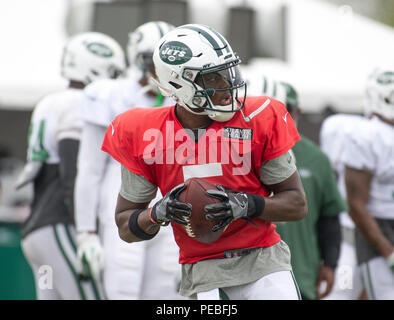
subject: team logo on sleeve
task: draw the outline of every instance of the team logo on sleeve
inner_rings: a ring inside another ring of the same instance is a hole
[[[177,65],[185,63],[191,59],[192,57],[192,52],[190,48],[186,45],[183,43],[176,41],[172,41],[163,45],[161,49],[160,50],[160,57],[162,61],[168,64],[175,65]]]

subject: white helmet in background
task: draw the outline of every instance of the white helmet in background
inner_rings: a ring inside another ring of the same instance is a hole
[[[152,58],[154,50],[156,46],[159,41],[166,33],[175,28],[174,26],[166,22],[162,21],[154,21],[145,23],[140,26],[135,30],[129,34],[129,38],[127,46],[127,52],[128,60],[130,65],[135,65],[144,75],[148,72],[152,73],[154,71],[154,67]]]
[[[285,105],[287,110],[291,113],[296,109],[299,108],[299,101],[298,94],[294,86],[287,82],[282,81],[278,81],[274,79],[263,76],[262,87],[262,95],[268,96],[281,102]]]
[[[239,66],[240,60],[223,36],[216,31],[206,26],[194,24],[187,24],[174,29],[164,36],[155,50],[153,57],[156,73],[159,80],[158,86],[163,95],[172,97],[177,103],[193,113],[201,115],[207,115],[213,120],[222,122],[230,120],[236,112],[243,108],[246,95],[246,83],[242,78]],[[214,95],[216,91],[229,91],[231,98],[229,104],[224,106],[213,104],[210,97]],[[218,75],[230,85],[225,88],[218,88],[211,84],[206,82],[207,76]],[[244,101],[239,100],[239,93],[242,89]],[[198,85],[195,81],[198,77],[202,82],[202,86]]]
[[[389,68],[379,68],[374,71],[368,79],[366,89],[366,102],[364,112],[368,116],[374,113],[384,116],[386,118],[393,120],[394,118],[394,67]]]
[[[286,100],[287,96],[286,89],[282,82],[276,80],[272,78],[270,78],[266,76],[262,76],[262,80],[261,93],[264,96],[268,96],[281,102],[286,105]]]
[[[61,65],[61,73],[63,77],[69,80],[79,81],[86,84],[99,79],[108,78],[116,78],[125,70],[125,57],[124,52],[119,43],[107,35],[97,32],[85,32],[71,37],[66,43],[64,47]]]

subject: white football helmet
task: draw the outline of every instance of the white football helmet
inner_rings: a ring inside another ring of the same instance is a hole
[[[86,32],[72,37],[65,43],[61,64],[61,73],[63,77],[69,80],[79,81],[87,84],[95,80],[105,78],[116,78],[125,70],[125,57],[124,52],[119,43],[107,35],[97,32]]]
[[[286,82],[280,81],[270,78],[263,76],[262,91],[262,95],[271,97],[281,102],[285,105],[287,109],[291,114],[295,109],[299,108],[299,103],[298,94],[294,87],[290,84]]]
[[[283,83],[276,80],[272,78],[266,77],[268,76],[263,76],[262,79],[261,94],[264,96],[268,96],[281,102],[286,105],[286,89],[283,84]]]
[[[242,77],[239,66],[240,60],[223,36],[209,27],[196,24],[189,24],[178,27],[166,34],[160,41],[154,52],[153,59],[157,76],[159,80],[157,84],[163,95],[172,97],[177,103],[193,113],[201,115],[207,115],[213,120],[222,122],[230,120],[236,112],[243,108],[246,95],[246,84]],[[211,98],[217,91],[229,91],[231,98],[228,105],[213,105]],[[230,86],[225,88],[215,87],[215,83],[207,83],[207,78],[211,76],[218,76]],[[239,92],[243,91],[244,100],[240,100]],[[203,86],[198,85],[195,81],[198,77]]]
[[[373,71],[368,79],[366,89],[366,100],[365,107],[364,111],[367,116],[375,113],[383,116],[389,119],[394,120],[394,67],[390,68],[379,68]]]
[[[159,41],[166,33],[175,28],[174,26],[166,22],[160,21],[152,21],[143,24],[134,31],[129,34],[129,38],[127,46],[127,52],[128,60],[130,65],[135,65],[144,75],[147,71],[151,73],[154,71],[154,67],[152,58],[154,50],[156,46]]]

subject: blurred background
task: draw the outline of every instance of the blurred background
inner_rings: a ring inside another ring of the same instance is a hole
[[[365,80],[374,67],[394,62],[394,1],[390,0],[229,0],[126,0],[110,1],[76,0],[1,0],[0,5],[0,179],[2,183],[2,193],[0,197],[0,299],[34,299],[34,286],[30,270],[21,252],[18,224],[29,214],[28,204],[31,198],[31,189],[25,188],[16,193],[13,187],[15,178],[23,166],[26,155],[28,126],[32,110],[38,100],[48,93],[64,88],[66,83],[60,76],[60,60],[63,43],[69,36],[86,31],[98,31],[106,33],[119,41],[125,49],[129,32],[145,22],[152,20],[163,20],[177,26],[188,23],[199,23],[209,25],[223,34],[242,59],[244,75],[249,83],[249,91],[252,96],[261,94],[264,76],[289,82],[297,89],[303,114],[299,124],[304,135],[317,142],[321,122],[328,115],[339,112],[362,114]]]

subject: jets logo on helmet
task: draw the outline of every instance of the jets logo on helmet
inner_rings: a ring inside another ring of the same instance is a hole
[[[379,75],[378,74],[377,81],[378,83],[384,85],[386,85],[394,83],[394,72],[392,71],[386,71]]]
[[[186,45],[182,43],[177,41],[175,41],[164,44],[160,51],[160,56],[162,60],[163,61],[169,64],[174,64],[174,65],[186,63],[188,61],[192,58],[192,53],[189,47]]]
[[[241,61],[221,34],[205,25],[189,24],[177,28],[171,31],[163,37],[154,52],[153,58],[156,72],[159,80],[157,84],[163,95],[170,96],[181,106],[185,107],[190,112],[202,115],[207,115],[216,121],[227,121],[233,117],[235,113],[243,108],[246,95],[246,84],[241,75],[239,65]],[[222,92],[231,98],[226,100],[227,105],[215,105],[211,98],[218,92]],[[222,82],[228,84],[224,87],[218,86],[218,81],[208,81],[215,78]]]
[[[108,58],[113,56],[114,54],[112,50],[106,45],[102,43],[99,43],[96,42],[92,43],[88,43],[86,46],[88,50],[94,54],[99,55],[97,56]]]

